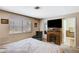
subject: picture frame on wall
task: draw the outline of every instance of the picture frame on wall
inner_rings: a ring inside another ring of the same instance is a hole
[[[1,24],[9,24],[9,20],[7,19],[1,19]]]
[[[34,23],[34,27],[37,27],[37,23]]]

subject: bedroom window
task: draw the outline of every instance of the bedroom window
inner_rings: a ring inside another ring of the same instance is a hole
[[[23,19],[11,20],[13,19],[9,20],[10,33],[10,34],[17,33],[18,33],[31,32],[31,20],[27,19],[28,20],[24,19]]]

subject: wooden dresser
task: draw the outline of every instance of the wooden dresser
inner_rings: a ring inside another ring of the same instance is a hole
[[[60,45],[62,41],[62,31],[48,31],[47,34],[47,41],[49,42],[53,42],[58,45]]]

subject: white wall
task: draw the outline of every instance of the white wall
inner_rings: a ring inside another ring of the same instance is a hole
[[[47,29],[47,19],[42,19],[40,23],[40,30],[43,31],[43,37],[43,38],[47,39],[47,35],[45,33],[44,35],[44,31],[47,31],[48,27]],[[45,41],[46,41],[46,40],[45,39]]]

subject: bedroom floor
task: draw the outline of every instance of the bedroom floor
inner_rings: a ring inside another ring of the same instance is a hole
[[[62,44],[61,46],[64,50],[64,53],[79,53],[79,49],[77,48],[70,47]],[[50,43],[53,44],[53,42]]]
[[[63,45],[60,46],[64,49],[65,54],[66,53],[79,53],[79,49],[78,48],[74,48]]]
[[[67,45],[61,44],[63,45],[59,45],[64,49],[64,53],[79,53],[79,49],[66,46]],[[6,49],[2,48],[4,49],[0,49],[0,52],[4,51]],[[49,43],[52,44],[53,44],[53,42]]]

